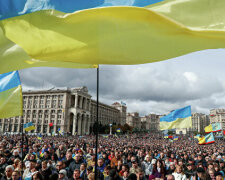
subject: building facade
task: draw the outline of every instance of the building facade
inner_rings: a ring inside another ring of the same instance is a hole
[[[224,131],[225,129],[225,109],[212,109],[211,111],[210,109],[210,114],[209,116],[210,120],[210,124],[215,123],[221,123],[221,126]]]
[[[138,112],[135,112],[131,113],[127,113],[126,120],[126,122],[129,126],[140,129],[141,127],[141,117],[140,117]]]
[[[191,131],[193,132],[204,133],[204,128],[210,124],[210,121],[209,116],[201,113],[192,113],[192,126]]]
[[[81,87],[81,88],[49,90],[41,91],[31,91],[23,92],[23,116],[19,116],[17,117],[0,119],[0,133],[9,132],[22,132],[22,128],[24,123],[32,122],[36,128],[34,131],[36,133],[41,133],[46,134],[54,132],[57,133],[59,128],[63,132],[72,135],[78,134],[79,135],[90,134],[94,123],[96,120],[96,101],[92,100],[90,94],[89,96],[87,87]],[[123,117],[126,107],[121,108],[121,110],[113,106],[115,105],[110,106],[99,102],[99,121],[103,124],[121,124],[127,119]],[[49,123],[53,123],[52,127],[49,126]]]

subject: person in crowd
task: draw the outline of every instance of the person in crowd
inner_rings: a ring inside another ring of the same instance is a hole
[[[186,180],[187,178],[185,174],[184,173],[183,167],[181,165],[177,165],[175,170],[173,174],[172,175],[174,176],[175,180]]]
[[[61,169],[59,172],[58,176],[58,180],[68,180],[67,173],[68,172],[64,169]]]
[[[12,174],[14,170],[14,167],[12,165],[8,165],[7,167],[6,165],[5,172],[4,176],[1,177],[1,180],[11,180],[12,178]]]

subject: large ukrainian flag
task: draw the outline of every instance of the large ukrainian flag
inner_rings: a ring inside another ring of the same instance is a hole
[[[192,127],[191,112],[191,106],[188,106],[183,108],[177,109],[173,111],[167,115],[160,118],[160,130],[172,129],[177,128],[190,128]]]
[[[80,67],[84,68],[97,67],[93,64],[137,64],[154,62],[172,58],[196,51],[208,49],[225,48],[225,0],[125,0],[9,0],[0,0],[0,72],[8,72],[17,69],[42,66],[63,67]]]
[[[13,71],[15,72],[4,73],[6,74],[0,74],[0,118],[7,118],[11,117],[20,116],[22,115],[22,107],[23,109],[22,100],[22,91],[21,84],[18,71]]]

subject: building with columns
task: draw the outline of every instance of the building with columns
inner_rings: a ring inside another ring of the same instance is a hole
[[[22,125],[25,123],[32,122],[36,128],[34,131],[36,133],[40,133],[47,134],[53,132],[53,131],[57,133],[59,128],[63,132],[69,134],[75,135],[76,134],[80,135],[89,134],[92,130],[93,125],[96,120],[96,101],[92,100],[87,88],[88,87],[83,87],[79,88],[53,89],[47,90],[35,91],[31,91],[23,92],[23,116],[19,116],[11,118],[0,119],[0,133],[9,132],[22,132]],[[103,124],[122,124],[125,122],[124,113],[126,114],[126,106],[117,104],[116,108],[114,104],[112,106],[104,104],[99,102],[99,121]],[[49,126],[49,123],[53,123],[52,127]]]
[[[209,116],[201,113],[192,113],[192,129],[191,127],[190,131],[195,132],[202,133],[204,132],[204,128],[210,124],[210,121]]]
[[[221,123],[221,126],[224,131],[225,129],[225,109],[212,109],[211,108],[209,117],[210,121],[210,124],[215,123]]]

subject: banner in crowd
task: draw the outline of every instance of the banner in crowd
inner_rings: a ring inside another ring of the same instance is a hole
[[[177,109],[173,111],[167,115],[160,118],[160,130],[172,129],[177,128],[190,128],[192,127],[191,112],[191,106],[188,106],[183,108]]]
[[[27,122],[29,123],[24,124],[24,130],[27,131],[31,131],[35,129],[35,127],[32,122]]]
[[[215,140],[212,132],[208,134],[207,135],[200,138],[199,139],[199,144],[201,145],[213,143],[215,142]]]
[[[20,79],[18,71],[15,71],[7,73],[3,74],[0,74],[0,119],[3,118],[8,118],[18,116],[22,116],[23,108],[23,104],[22,91]],[[0,43],[1,45],[1,41]]]
[[[221,123],[213,123],[205,127],[205,132],[208,133],[213,132],[217,132],[222,131]]]
[[[224,24],[225,0],[217,0],[215,4],[210,0],[188,0],[183,1],[177,0],[125,0],[121,1],[111,0],[104,1],[98,0],[31,0],[22,0],[16,1],[0,0],[0,46],[1,50],[0,57],[0,73],[8,72],[19,69],[44,66],[50,67],[87,68],[96,67],[97,64],[139,64],[155,62],[169,59],[193,52],[208,49],[225,48],[225,28]]]
[[[119,128],[115,131],[119,133],[123,131]]]

